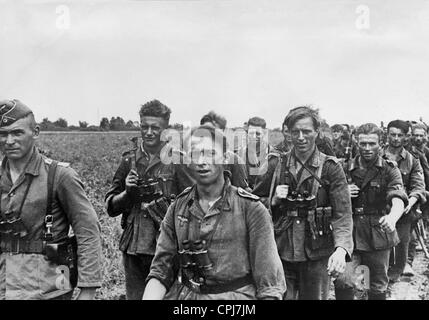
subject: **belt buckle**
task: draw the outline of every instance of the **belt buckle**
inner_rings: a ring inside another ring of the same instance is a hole
[[[201,293],[201,284],[194,281],[195,280],[189,279],[188,281],[192,290],[197,293]]]

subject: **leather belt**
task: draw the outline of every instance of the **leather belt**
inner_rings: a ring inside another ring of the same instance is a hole
[[[218,294],[233,291],[238,289],[247,285],[254,284],[253,277],[249,274],[248,275],[231,281],[226,283],[212,285],[200,284],[188,279],[187,277],[182,277],[182,284],[186,286],[193,291],[197,293],[204,294]]]
[[[45,242],[41,240],[26,240],[18,238],[14,239],[12,238],[10,239],[2,239],[0,242],[0,248],[2,253],[15,253],[13,254],[25,253],[29,254],[30,253],[43,254],[45,251]]]
[[[386,214],[386,212],[384,209],[382,210],[368,208],[364,208],[360,207],[358,208],[354,208],[353,211],[354,215],[379,215],[381,216]]]

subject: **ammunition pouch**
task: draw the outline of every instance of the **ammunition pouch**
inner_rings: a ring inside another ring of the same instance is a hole
[[[167,198],[163,196],[160,197],[150,202],[143,210],[147,210],[148,213],[154,223],[156,228],[159,229],[164,218],[168,208],[170,204],[170,199]]]

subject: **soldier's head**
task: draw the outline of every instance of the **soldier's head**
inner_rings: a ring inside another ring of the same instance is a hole
[[[312,152],[315,147],[315,141],[318,135],[321,121],[318,111],[309,106],[301,106],[291,110],[286,117],[284,123],[288,129],[291,136],[292,143],[297,153],[303,153]]]
[[[381,129],[375,124],[371,123],[367,123],[360,126],[356,129],[356,136],[358,144],[359,149],[359,153],[363,160],[369,162],[373,160],[378,156],[380,149],[380,144],[383,133]]]
[[[422,123],[417,123],[412,126],[412,144],[420,148],[423,145],[427,143],[427,127]]]
[[[263,118],[257,117],[253,117],[248,120],[247,125],[247,131],[248,139],[256,142],[256,148],[259,149],[261,141],[264,137],[264,133],[266,132],[266,122]]]
[[[171,111],[168,107],[157,100],[152,100],[142,105],[139,112],[140,118],[140,123],[141,135],[145,146],[150,147],[156,147],[160,145],[161,141],[161,135],[162,131],[168,128]]]
[[[331,131],[333,136],[333,138],[336,142],[338,140],[342,137],[344,130],[344,129],[343,125],[339,124],[336,124],[331,127]]]
[[[31,153],[35,144],[36,140],[39,136],[40,129],[35,120],[34,115],[28,107],[20,101],[15,99],[16,100],[6,100],[0,101],[0,150],[9,160],[16,161],[27,158]]]
[[[214,127],[218,129],[224,130],[226,129],[227,121],[224,117],[218,114],[213,111],[210,111],[210,112],[202,117],[200,121],[200,125],[209,125]]]
[[[396,120],[389,122],[389,123],[387,127],[387,134],[389,146],[393,147],[394,148],[400,148],[405,146],[406,144],[406,140],[408,132],[409,134],[410,125],[406,121],[400,120]]]
[[[190,162],[189,167],[198,184],[203,185],[210,185],[218,181],[223,178],[224,166],[226,162],[227,140],[224,134],[220,130],[208,125],[204,125],[193,129],[188,139],[187,144],[189,146],[188,155]]]

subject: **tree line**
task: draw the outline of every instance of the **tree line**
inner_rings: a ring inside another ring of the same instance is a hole
[[[113,117],[109,120],[107,117],[103,117],[100,122],[98,126],[94,125],[90,125],[85,121],[79,121],[78,126],[74,125],[69,125],[66,119],[60,118],[55,121],[51,121],[47,118],[43,118],[39,125],[42,131],[48,131],[136,131],[140,130],[138,122],[130,120],[126,122],[124,119],[118,116],[119,117]]]

